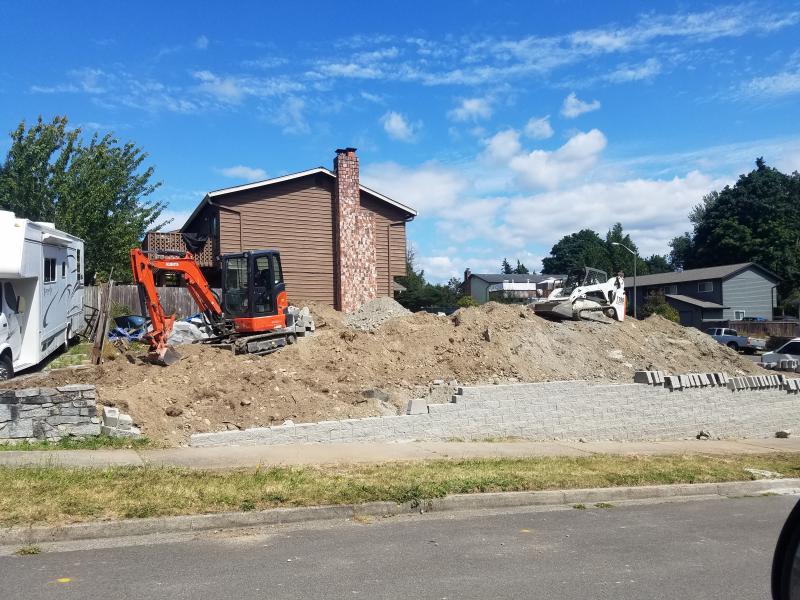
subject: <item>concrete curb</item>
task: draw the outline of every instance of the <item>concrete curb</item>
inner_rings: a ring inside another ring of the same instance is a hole
[[[0,529],[0,545],[29,544],[111,538],[253,527],[270,525],[345,519],[361,516],[383,517],[415,513],[557,505],[716,495],[723,497],[734,497],[790,489],[800,490],[800,479],[776,479],[738,482],[668,485],[542,491],[465,494],[398,504],[391,502],[373,502],[364,504],[273,509],[263,511],[222,513],[79,523],[60,526],[13,527]]]

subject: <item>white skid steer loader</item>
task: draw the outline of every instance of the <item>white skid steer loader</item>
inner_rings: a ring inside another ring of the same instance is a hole
[[[600,311],[608,317],[620,321],[624,321],[626,310],[626,298],[623,278],[621,274],[611,278],[603,271],[585,267],[570,272],[562,287],[554,290],[547,299],[533,305],[534,312],[543,317],[555,320],[581,320],[583,312],[595,312]]]

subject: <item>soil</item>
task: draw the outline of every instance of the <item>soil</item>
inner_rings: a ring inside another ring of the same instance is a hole
[[[419,313],[392,318],[370,331],[347,328],[341,314],[324,305],[308,304],[317,323],[317,332],[274,354],[261,357],[234,354],[229,351],[203,345],[186,345],[177,347],[184,359],[169,368],[146,364],[134,355],[120,356],[101,365],[80,370],[59,370],[4,384],[8,387],[54,386],[70,383],[95,383],[101,404],[114,405],[131,414],[135,423],[152,439],[172,444],[185,444],[192,433],[278,424],[290,418],[294,423],[395,413],[410,399],[435,391],[434,380],[455,380],[464,384],[583,379],[631,382],[634,371],[649,369],[675,373],[722,371],[731,375],[760,372],[754,364],[695,329],[685,328],[655,315],[643,321],[605,322],[552,322],[536,316],[531,309],[493,303],[462,309],[448,317]]]

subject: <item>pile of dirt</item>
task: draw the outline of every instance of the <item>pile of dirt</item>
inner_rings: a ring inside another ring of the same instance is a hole
[[[100,403],[116,405],[129,414],[150,438],[183,444],[191,433],[277,424],[291,418],[294,423],[395,413],[408,399],[428,393],[434,380],[457,380],[463,384],[582,379],[632,382],[633,371],[649,369],[674,373],[724,371],[730,374],[758,372],[758,367],[706,335],[655,316],[642,321],[611,322],[551,322],[534,315],[530,309],[493,303],[459,310],[450,317],[421,313],[391,319],[369,332],[344,326],[342,315],[326,306],[311,305],[318,332],[272,355],[257,357],[201,345],[180,346],[183,361],[167,368],[142,363],[138,358],[121,356],[100,366],[82,370],[45,373],[38,377],[5,384],[16,387],[47,386],[89,382],[98,386]]]
[[[377,328],[387,321],[396,318],[410,316],[412,313],[393,299],[388,297],[380,297],[363,304],[359,309],[352,313],[345,316],[343,320],[344,325],[351,328],[366,331],[371,331]]]

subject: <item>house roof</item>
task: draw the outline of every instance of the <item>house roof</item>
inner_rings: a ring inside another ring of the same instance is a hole
[[[728,307],[712,302],[700,300],[685,295],[675,294],[665,294],[665,298],[666,298],[685,303],[705,309],[723,309]]]
[[[695,281],[717,279],[727,279],[749,268],[755,268],[774,280],[779,281],[780,277],[768,270],[753,262],[734,264],[672,272],[660,273],[659,274],[638,276],[636,280],[637,287],[657,285],[662,285]],[[633,277],[625,277],[625,288],[633,288]]]
[[[335,179],[336,175],[333,171],[321,166],[315,168],[274,178],[246,184],[215,190],[207,193],[203,199],[186,221],[184,225],[181,229],[182,232],[188,224],[192,222],[202,209],[211,199],[229,194],[247,190],[259,188],[316,174],[323,174],[331,177]],[[417,211],[405,205],[363,185],[360,185],[360,190],[380,200],[398,208],[406,212],[412,217],[417,216]]]
[[[527,274],[479,274],[471,273],[470,277],[478,278],[490,283],[501,283],[505,282],[518,283],[538,283],[548,279],[563,279],[564,275],[549,275]]]

